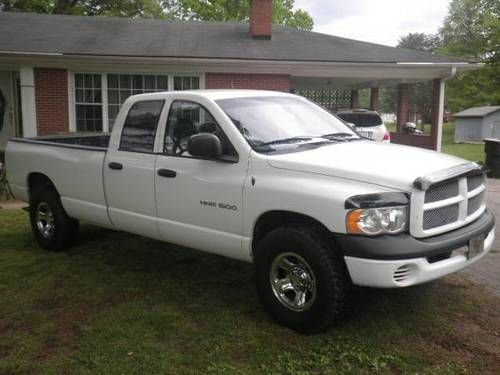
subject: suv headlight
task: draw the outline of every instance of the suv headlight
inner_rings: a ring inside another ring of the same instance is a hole
[[[347,232],[353,234],[361,234],[373,236],[383,234],[396,234],[405,231],[407,226],[407,206],[397,206],[395,207],[363,208],[353,210],[349,212],[346,217],[346,222]]]

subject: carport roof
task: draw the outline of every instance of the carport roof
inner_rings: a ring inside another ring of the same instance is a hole
[[[491,114],[500,110],[500,106],[484,106],[482,107],[473,107],[460,112],[454,115],[454,117],[485,117]]]
[[[246,23],[156,20],[54,15],[45,15],[26,13],[0,12],[0,54],[49,54],[77,56],[158,57],[288,61],[361,63],[398,63],[441,64],[468,63],[460,59],[418,51],[380,45],[312,32],[301,31],[281,26],[273,26],[272,40],[253,40],[249,34]]]

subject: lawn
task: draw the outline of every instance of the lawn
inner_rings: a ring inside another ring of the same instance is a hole
[[[473,161],[479,161],[484,162],[485,158],[484,148],[484,144],[478,144],[456,143],[454,141],[454,132],[455,126],[454,122],[453,122],[443,124],[443,127],[442,152],[453,155],[461,157]]]
[[[0,374],[60,373],[75,374],[253,374],[406,373],[432,374],[493,373],[500,368],[498,352],[500,327],[499,300],[485,294],[479,288],[455,275],[429,285],[401,290],[384,290],[356,289],[341,320],[325,333],[312,336],[299,335],[272,322],[259,305],[253,285],[251,265],[126,234],[84,225],[78,245],[66,252],[50,253],[39,249],[32,238],[26,213],[20,210],[0,210]]]
[[[472,161],[479,161],[484,162],[485,158],[484,149],[484,144],[478,144],[456,143],[454,141],[455,122],[443,123],[442,152],[463,158]],[[387,124],[387,128],[392,132],[396,131],[396,127],[394,123]],[[430,132],[430,125],[426,124],[424,127],[424,132],[429,135]]]

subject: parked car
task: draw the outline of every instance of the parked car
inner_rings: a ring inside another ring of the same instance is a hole
[[[345,110],[337,111],[337,116],[346,122],[354,125],[357,132],[364,137],[380,142],[385,142],[390,143],[390,134],[385,125],[381,117],[377,112],[364,109],[349,109]]]
[[[263,306],[279,323],[303,332],[317,332],[328,326],[339,312],[351,284],[383,288],[407,287],[439,278],[473,264],[490,252],[494,238],[494,217],[486,207],[484,174],[480,166],[459,158],[419,148],[373,142],[362,138],[335,116],[303,98],[289,94],[261,91],[229,90],[153,93],[130,97],[124,104],[117,118],[111,134],[51,136],[9,140],[7,147],[7,174],[14,196],[30,204],[31,226],[36,239],[43,248],[59,252],[76,241],[80,220],[253,263],[258,294]]]

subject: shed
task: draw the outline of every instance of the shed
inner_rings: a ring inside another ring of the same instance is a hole
[[[455,142],[481,142],[486,138],[500,138],[500,106],[486,106],[482,107],[473,107],[465,110],[454,115],[455,119]]]

